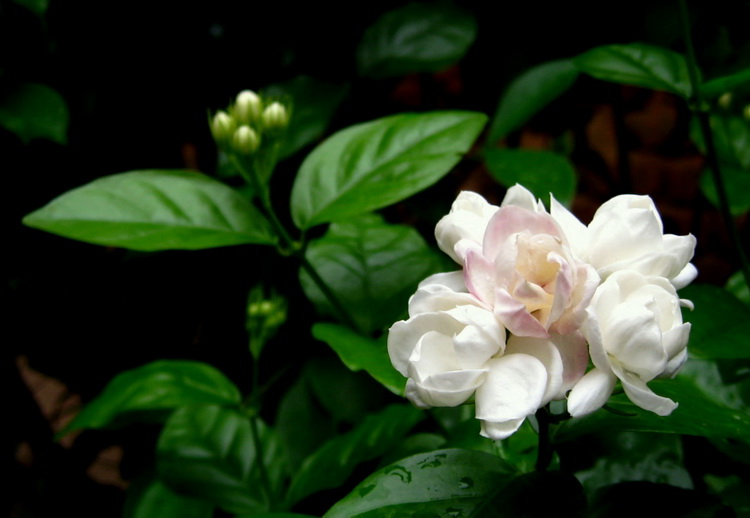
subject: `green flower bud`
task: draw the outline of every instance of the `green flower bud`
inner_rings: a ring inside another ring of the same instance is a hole
[[[262,117],[264,128],[272,131],[275,130],[281,130],[286,128],[289,122],[289,114],[286,108],[280,102],[273,102],[264,109]]]
[[[285,298],[279,295],[273,290],[267,295],[261,286],[256,286],[251,291],[248,298],[246,322],[246,327],[250,340],[250,349],[254,358],[258,358],[264,345],[276,332],[279,327],[287,320],[287,303]]]
[[[242,154],[249,155],[256,151],[260,145],[260,138],[257,132],[246,124],[238,128],[235,132],[232,141],[232,145],[234,150]]]
[[[744,118],[749,121],[750,121],[750,104],[749,104],[745,106],[743,112]]]
[[[233,118],[229,114],[224,111],[220,110],[213,117],[210,124],[212,135],[217,143],[229,142],[234,134],[236,129],[236,124]]]
[[[263,103],[260,97],[252,90],[244,90],[238,94],[233,109],[233,113],[240,124],[249,124],[259,121],[263,107]]]
[[[718,99],[718,104],[721,108],[726,109],[727,109],[731,106],[733,97],[731,92],[725,92],[725,93],[721,95]]]

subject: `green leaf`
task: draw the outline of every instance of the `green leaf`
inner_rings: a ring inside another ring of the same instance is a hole
[[[748,68],[736,73],[710,80],[703,84],[699,87],[704,96],[711,98],[719,97],[727,92],[731,92],[744,87],[750,86],[750,68]]]
[[[510,187],[518,183],[530,190],[535,196],[546,201],[551,192],[559,202],[566,204],[570,202],[574,195],[578,176],[569,161],[561,156],[549,151],[518,149],[491,149],[486,151],[485,158],[489,171],[494,178],[506,187]]]
[[[725,289],[734,295],[738,299],[750,307],[750,287],[746,282],[742,271],[737,271],[729,278],[725,286]]]
[[[266,220],[250,202],[233,189],[200,173],[174,170],[147,170],[129,172],[105,177],[63,194],[44,207],[26,216],[23,221],[26,225],[66,237],[95,244],[147,251],[174,249],[199,249],[241,244],[273,244],[275,239]]]
[[[257,453],[251,434],[250,418],[237,410],[216,406],[182,407],[172,415],[164,427],[157,446],[157,467],[160,476],[169,487],[179,493],[206,500],[228,512],[237,513],[252,513],[268,511],[270,503],[263,491]],[[277,438],[267,427],[259,426],[259,433],[263,451],[263,462],[268,469],[273,491],[278,491],[284,468]],[[272,499],[276,495],[267,495]]]
[[[455,449],[444,449],[428,453],[419,454],[399,461],[376,472],[367,478],[325,514],[323,518],[351,518],[359,516],[376,517],[396,517],[403,518],[427,516],[469,516],[474,509],[510,479],[513,472],[502,460],[492,455],[476,451]]]
[[[697,518],[735,516],[731,511],[723,507],[718,498],[703,491],[690,490],[663,484],[641,481],[631,481],[604,487],[597,491],[590,502],[586,518],[615,518],[639,516],[681,518]]]
[[[384,340],[375,340],[362,336],[346,327],[334,324],[324,323],[318,323],[313,326],[312,333],[315,338],[327,343],[338,355],[342,362],[353,371],[364,370],[394,394],[403,395],[406,379],[392,366]]]
[[[188,405],[203,405],[212,404],[235,405],[241,401],[241,396],[236,386],[219,371],[210,365],[198,362],[178,360],[160,360],[122,373],[112,379],[101,394],[87,405],[68,426],[66,431],[87,428],[102,428],[117,424],[118,418],[127,413],[134,412],[169,410]]]
[[[213,506],[208,502],[176,494],[168,488],[159,480],[152,477],[148,477],[137,481],[128,487],[126,500],[123,512],[123,518],[152,518],[156,517],[163,518],[210,518],[213,514]]]
[[[67,132],[69,121],[69,113],[65,101],[59,93],[51,88],[42,84],[32,83],[23,83],[0,92],[0,126],[4,127],[18,136],[25,144],[36,138],[45,138],[61,144],[67,143]],[[31,8],[31,3],[23,4]]]
[[[338,132],[318,146],[305,160],[294,183],[291,199],[292,216],[296,225],[303,230],[318,224],[346,218],[383,207],[406,198],[433,184],[450,171],[453,167],[470,148],[487,120],[483,113],[447,111],[418,114],[400,114],[353,126]]]
[[[277,512],[279,513],[264,513],[256,514],[256,513],[245,515],[236,515],[235,518],[318,518],[312,515],[293,513]]]
[[[325,131],[337,109],[348,92],[348,86],[334,84],[322,81],[306,76],[299,76],[291,80],[270,86],[263,90],[263,94],[271,98],[278,97],[284,97],[291,98],[292,104],[291,117],[280,154],[280,158],[288,157],[321,137]]]
[[[294,503],[318,491],[337,487],[344,483],[359,463],[377,458],[395,447],[412,427],[423,418],[423,413],[411,406],[399,405],[390,405],[378,414],[369,416],[360,424],[349,432],[326,442],[314,453],[308,457],[292,480],[287,497],[288,503]]]
[[[746,340],[750,333],[750,309],[733,295],[721,287],[703,284],[695,284],[680,290],[680,297],[690,300],[695,304],[695,310],[683,309],[683,319],[691,323],[690,339],[688,349],[692,357],[711,359],[727,359],[750,358],[750,343]]]
[[[447,4],[412,3],[386,13],[367,29],[357,51],[357,64],[360,75],[373,78],[393,77],[418,72],[435,72],[454,64],[461,59],[476,38],[477,22],[470,13]]]
[[[594,48],[574,58],[573,62],[580,71],[601,80],[637,86],[657,90],[662,90],[673,93],[687,99],[691,97],[692,90],[686,60],[682,55],[663,48],[638,43],[625,45],[607,45]]]
[[[306,258],[363,331],[368,333],[389,326],[405,314],[409,297],[416,289],[419,282],[429,275],[438,271],[440,263],[436,254],[412,227],[386,224],[378,215],[368,214],[347,221],[332,224],[324,236],[310,243],[306,252]],[[323,314],[336,314],[328,299],[320,290],[305,270],[300,269],[300,279],[305,293]]]
[[[49,0],[12,0],[17,4],[25,7],[41,17],[46,13],[49,4]]]
[[[567,91],[573,84],[578,77],[579,71],[573,64],[571,60],[565,59],[541,64],[526,71],[515,79],[507,88],[501,98],[489,131],[488,141],[492,143],[507,136],[511,132],[520,128],[551,102]]]

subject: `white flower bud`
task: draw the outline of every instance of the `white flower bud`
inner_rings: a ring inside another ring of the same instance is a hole
[[[232,145],[235,151],[240,152],[238,153],[249,155],[256,151],[260,145],[260,138],[257,132],[246,124],[238,128],[235,132],[232,141]]]
[[[289,122],[289,114],[286,108],[280,102],[273,102],[264,109],[262,116],[263,124],[266,129],[273,130],[280,130],[286,128]]]
[[[214,116],[211,121],[211,131],[214,138],[217,142],[228,142],[232,137],[236,129],[236,124],[233,118],[228,113],[220,110]]]
[[[244,90],[237,95],[235,104],[233,108],[233,113],[240,124],[250,124],[258,121],[261,115],[263,102],[259,96],[252,90]]]

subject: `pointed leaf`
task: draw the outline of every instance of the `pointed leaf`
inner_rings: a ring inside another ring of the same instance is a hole
[[[692,90],[687,65],[684,56],[663,48],[636,43],[625,45],[608,45],[594,48],[574,58],[573,62],[580,71],[601,80],[670,92],[687,99],[691,97]]]
[[[423,413],[410,406],[392,404],[376,415],[369,416],[358,426],[346,434],[329,440],[306,460],[292,480],[287,497],[288,503],[293,503],[320,490],[338,487],[346,480],[359,463],[374,459],[395,447],[412,427],[423,418]]]
[[[65,101],[59,93],[51,88],[42,84],[32,83],[23,83],[8,89],[0,93],[0,125],[17,135],[23,142],[27,143],[36,138],[45,138],[63,144],[67,143],[67,132],[69,120],[69,113]],[[44,9],[42,2],[24,2],[31,9]]]
[[[711,98],[718,97],[726,93],[745,88],[750,86],[750,67],[736,73],[716,78],[706,82],[700,86],[701,92],[707,97]]]
[[[353,126],[334,134],[314,150],[303,163],[294,184],[291,199],[292,216],[296,225],[303,230],[318,224],[338,220],[380,208],[404,199],[431,185],[447,174],[470,148],[487,120],[486,115],[470,112],[449,111],[420,114],[400,114]]]
[[[502,460],[492,455],[472,450],[443,449],[406,458],[382,469],[367,478],[325,514],[323,518],[351,518],[359,516],[414,518],[421,516],[467,516],[511,479],[513,472]]]
[[[235,405],[241,401],[241,396],[236,386],[219,371],[210,365],[198,362],[177,360],[163,360],[150,363],[141,367],[124,372],[112,379],[101,394],[87,405],[67,427],[66,432],[86,428],[102,428],[116,425],[119,418],[125,414],[135,412],[169,410],[188,405],[212,404]]]
[[[362,336],[346,327],[334,324],[324,323],[318,323],[313,326],[313,336],[317,339],[327,343],[338,355],[342,362],[353,371],[364,370],[394,394],[403,395],[406,379],[392,366],[384,340],[375,340]]]
[[[470,13],[447,4],[434,4],[412,3],[386,13],[365,31],[363,39],[357,50],[357,63],[359,72],[362,76],[376,78],[392,77],[419,72],[436,72],[459,61],[476,38],[477,22]]]
[[[174,170],[147,170],[129,172],[101,178],[64,194],[24,218],[24,223],[29,226],[74,239],[100,245],[121,247],[144,251],[175,249],[199,249],[241,244],[273,244],[275,239],[266,220],[250,202],[233,189],[200,173]]]
[[[494,142],[505,137],[510,133],[520,128],[550,103],[568,90],[579,76],[579,72],[571,60],[566,59],[541,64],[526,71],[515,79],[504,92],[501,98],[490,127],[488,141]]]
[[[210,518],[213,514],[213,506],[208,502],[175,493],[165,486],[160,480],[150,477],[148,479],[138,480],[128,488],[123,514],[123,518],[152,518],[157,516],[161,518]]]
[[[411,227],[387,224],[378,216],[370,214],[358,217],[346,222],[334,223],[323,237],[311,242],[306,252],[306,258],[319,274],[363,331],[370,332],[390,326],[393,322],[401,318],[406,309],[409,296],[415,291],[418,283],[429,275],[438,271],[440,264],[437,254],[429,248],[422,237]],[[304,270],[300,270],[300,279],[306,294],[323,314],[336,314],[327,298]]]

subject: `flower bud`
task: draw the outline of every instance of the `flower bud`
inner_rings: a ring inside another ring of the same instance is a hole
[[[725,93],[721,95],[718,99],[718,104],[721,108],[726,109],[730,108],[731,104],[732,104],[733,96],[731,92],[725,92]]]
[[[250,124],[258,121],[261,115],[263,102],[260,97],[252,90],[244,90],[237,95],[235,104],[233,108],[233,113],[240,124]]]
[[[257,132],[246,124],[238,128],[235,132],[232,141],[232,145],[235,151],[247,155],[251,154],[259,148],[260,144],[260,138]]]
[[[265,108],[262,115],[263,127],[269,130],[281,130],[286,128],[289,122],[289,114],[286,108],[280,102],[273,102]]]
[[[236,124],[233,118],[229,114],[224,111],[220,110],[213,117],[210,125],[212,134],[215,140],[220,143],[223,142],[228,142],[232,137],[236,129]]]
[[[749,121],[750,121],[750,104],[749,104],[745,106],[743,112],[744,118]]]

